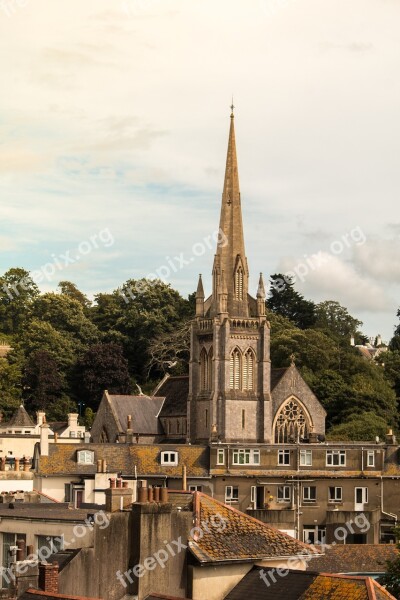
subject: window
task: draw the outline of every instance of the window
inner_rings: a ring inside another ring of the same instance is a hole
[[[57,552],[63,549],[63,536],[61,535],[57,537],[51,536],[41,535],[36,536],[37,546],[37,551],[43,550],[43,554],[47,554],[47,550],[50,550],[52,554]]]
[[[290,465],[290,450],[279,450],[278,453],[278,465]]]
[[[309,423],[304,410],[296,400],[292,398],[284,404],[279,413],[275,426],[275,443],[296,443],[303,439],[307,438],[309,429]]]
[[[240,351],[236,348],[232,353],[230,359],[230,389],[240,390],[240,376],[241,356]]]
[[[245,429],[246,419],[245,411],[246,410],[242,409],[242,429]]]
[[[316,501],[316,487],[314,486],[305,486],[307,487],[303,487],[303,502],[306,503],[315,503]]]
[[[207,430],[208,426],[208,409],[205,409],[205,427]]]
[[[189,485],[189,491],[192,492],[202,492],[202,485]]]
[[[260,465],[260,450],[256,449],[233,449],[233,465],[240,465],[251,464]]]
[[[94,451],[82,450],[77,452],[77,462],[80,464],[93,464],[94,462]]]
[[[368,488],[366,487],[358,487],[356,488],[355,489],[355,503],[363,505],[368,503]]]
[[[229,503],[238,502],[239,497],[238,492],[238,487],[236,486],[226,486],[225,489],[225,503]]]
[[[207,353],[205,349],[203,348],[200,354],[200,386],[201,390],[207,390],[208,388],[208,364]]]
[[[300,466],[312,466],[312,450],[300,450]]]
[[[223,448],[219,448],[217,452],[217,465],[224,465],[225,463],[225,451]]]
[[[161,465],[170,466],[177,466],[178,464],[178,452],[170,451],[165,451],[161,452]]]
[[[278,486],[277,493],[277,501],[280,502],[290,502],[291,498],[291,490],[290,486],[286,485],[282,485],[284,486]]]
[[[326,528],[324,527],[308,525],[304,525],[303,530],[303,542],[309,544],[325,544],[326,534]]]
[[[236,300],[243,300],[243,271],[241,267],[239,267],[236,272],[235,277],[235,296]]]
[[[12,587],[12,575],[6,570],[9,568],[12,558],[10,552],[10,547],[15,546],[18,538],[26,542],[26,535],[18,533],[2,533],[2,559],[3,557],[2,564],[3,568],[1,573],[0,580],[0,588],[7,588]]]
[[[254,356],[253,352],[249,349],[245,354],[243,358],[243,390],[253,390],[254,386]]]
[[[76,438],[76,431],[70,431],[70,438]]]
[[[367,466],[370,467],[375,467],[375,451],[373,450],[368,450],[367,453]]]
[[[329,487],[329,492],[328,499],[330,503],[342,502],[342,487]]]
[[[346,451],[344,450],[327,450],[326,455],[326,465],[329,466],[345,466],[346,464]]]

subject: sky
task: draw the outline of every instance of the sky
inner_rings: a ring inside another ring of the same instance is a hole
[[[17,265],[32,272],[42,291],[55,290],[62,279],[72,281],[88,295],[111,291],[130,278],[160,276],[185,296],[196,288],[198,275],[202,272],[206,294],[211,291],[211,273],[223,183],[231,99],[234,94],[236,135],[246,248],[251,276],[251,290],[255,296],[259,272],[295,274],[297,290],[315,302],[337,300],[362,322],[364,334],[391,339],[400,301],[400,164],[400,35],[400,0],[84,0],[0,0],[0,274]]]

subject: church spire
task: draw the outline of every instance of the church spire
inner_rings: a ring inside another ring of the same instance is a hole
[[[221,209],[219,238],[214,265],[213,275],[215,279],[213,288],[216,292],[220,284],[221,274],[224,270],[228,299],[228,313],[232,316],[248,316],[248,301],[247,297],[248,287],[248,269],[245,251],[241,207],[241,203],[238,170],[235,134],[234,115],[233,111],[234,107],[232,102],[231,111],[229,137]],[[214,298],[214,302],[218,302],[218,298]]]

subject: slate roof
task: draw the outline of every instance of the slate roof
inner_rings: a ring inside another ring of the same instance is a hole
[[[169,596],[161,594],[153,593],[147,596],[146,596],[144,600],[189,600],[181,597]]]
[[[194,495],[195,515],[196,525],[201,526],[201,522],[212,523],[217,523],[217,525],[202,529],[203,535],[189,541],[189,546],[192,553],[200,563],[210,563],[230,561],[246,561],[297,556],[308,556],[318,553],[314,548],[293,538],[286,534],[230,506],[224,504],[197,491]]]
[[[189,390],[189,376],[185,375],[181,376],[174,376],[166,375],[165,377],[156,388],[152,394],[165,397],[165,401],[161,410],[160,417],[179,416],[187,416],[187,402]]]
[[[272,368],[271,371],[271,391],[273,390],[285,374],[289,367],[285,367],[283,368]]]
[[[23,519],[53,521],[61,521],[82,522],[87,518],[88,512],[87,510],[75,509],[68,508],[65,504],[56,504],[52,505],[48,504],[42,505],[35,503],[29,504],[20,502],[22,503],[13,503],[10,505],[0,505],[0,518]]]
[[[386,590],[370,577],[347,576],[334,574],[322,574],[292,570],[280,576],[276,568],[260,567],[255,566],[231,591],[224,600],[283,600],[334,600],[396,600]],[[261,578],[262,573],[266,581]]]
[[[98,599],[90,598],[82,596],[76,596],[68,594],[62,594],[50,592],[46,592],[38,590],[32,588],[28,588],[22,595],[18,597],[21,600],[100,600]]]
[[[378,544],[374,545],[364,544],[360,545],[350,544],[339,544],[325,548],[325,556],[314,557],[308,564],[307,570],[329,573],[383,573],[386,569],[386,561],[395,559],[399,554],[398,550],[394,544]]]
[[[127,428],[127,418],[130,414],[132,418],[132,428],[134,433],[139,433],[143,435],[163,435],[163,430],[158,417],[164,402],[164,398],[144,395],[135,396],[131,395],[111,395],[105,392],[118,425],[120,431],[125,432]]]
[[[2,423],[1,422],[0,427],[36,427],[23,405],[20,405],[14,413],[8,422]]]
[[[209,451],[208,446],[193,446],[164,444],[160,445],[128,444],[78,443],[80,444],[50,444],[48,456],[40,456],[38,463],[38,475],[48,476],[77,475],[94,475],[97,470],[96,460],[105,459],[107,463],[107,471],[111,473],[122,472],[123,476],[132,476],[136,473],[139,478],[143,476],[182,477],[182,466],[187,465],[187,475],[191,477],[208,477]],[[162,466],[160,459],[160,452],[169,450],[179,452],[178,466]],[[94,464],[77,464],[77,452],[81,450],[94,451]]]

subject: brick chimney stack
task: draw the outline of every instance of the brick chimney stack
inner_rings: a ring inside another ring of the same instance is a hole
[[[59,566],[57,562],[53,563],[41,562],[39,565],[39,588],[46,592],[54,593],[58,593],[59,584]]]
[[[44,421],[41,426],[40,429],[40,452],[42,456],[48,456],[49,454],[49,425]]]

